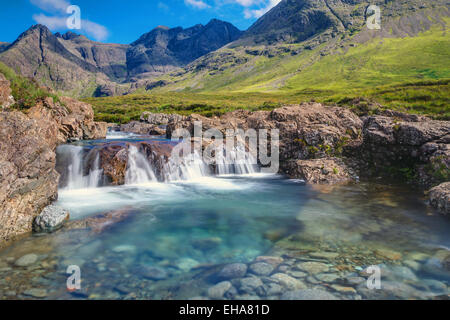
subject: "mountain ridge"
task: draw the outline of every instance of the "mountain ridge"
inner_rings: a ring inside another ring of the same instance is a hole
[[[242,32],[229,23],[215,19],[204,25],[198,24],[188,28],[159,26],[146,33],[130,44],[102,44],[71,32],[62,35],[44,31],[44,37],[36,37],[27,42],[22,36],[11,45],[2,45],[6,49],[2,54],[0,45],[0,60],[15,69],[27,67],[25,75],[37,78],[42,83],[59,91],[69,91],[76,96],[98,96],[119,95],[147,91],[190,91],[194,92],[213,91],[259,91],[290,90],[300,83],[307,86],[304,77],[312,67],[319,69],[331,55],[340,61],[339,55],[345,55],[355,47],[365,47],[375,41],[382,43],[387,39],[406,39],[401,43],[408,44],[407,39],[413,38],[435,26],[441,27],[445,33],[450,4],[447,0],[436,0],[431,3],[419,0],[282,0],[279,4],[266,13],[247,30]],[[382,10],[382,30],[370,30],[365,27],[367,15],[366,8],[371,4],[379,5]],[[431,68],[426,77],[436,71],[430,57],[417,57],[418,62],[424,69]],[[420,78],[424,71],[410,72],[410,79]],[[365,57],[359,64],[363,67],[369,57]],[[320,71],[327,73],[340,65],[332,65],[332,69]],[[381,60],[383,53],[377,51],[376,54]],[[403,58],[392,64],[402,64]],[[408,66],[414,71],[415,65]],[[55,63],[59,68],[55,73]],[[436,48],[441,55],[442,49]],[[320,74],[310,79],[319,78]]]
[[[214,19],[204,26],[199,24],[190,28],[184,29],[180,27],[170,28],[160,26],[145,34],[131,44],[118,44],[104,43],[93,41],[84,36],[69,31],[64,34],[57,33],[53,34],[45,25],[34,25],[20,35],[12,44],[0,43],[0,61],[27,77],[35,78],[41,84],[74,96],[109,95],[122,94],[131,88],[131,84],[141,77],[150,78],[186,65],[200,56],[217,49],[240,36],[242,32],[229,23]],[[164,41],[145,42],[146,38],[156,33],[168,38]],[[152,51],[157,53],[152,57]]]

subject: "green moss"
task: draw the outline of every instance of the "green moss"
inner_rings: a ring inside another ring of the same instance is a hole
[[[49,97],[53,98],[54,101],[61,103],[58,95],[50,93],[46,90],[42,88],[38,85],[36,81],[18,75],[10,68],[6,66],[2,63],[0,63],[0,72],[10,81],[11,93],[15,100],[15,104],[11,107],[20,110],[26,110],[34,106],[39,101]]]

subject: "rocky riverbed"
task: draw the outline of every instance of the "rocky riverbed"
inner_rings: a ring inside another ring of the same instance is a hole
[[[104,201],[126,204],[135,195],[132,206],[71,221],[58,231],[49,235],[36,235],[16,243],[0,253],[0,299],[321,299],[448,299],[450,274],[450,254],[446,232],[448,225],[446,217],[422,215],[425,209],[410,191],[401,188],[370,184],[313,188],[288,180],[255,178],[248,180],[227,180],[240,186],[240,198],[227,184],[219,189],[220,179],[215,182],[215,191],[196,185],[174,185],[155,191],[156,186],[116,187],[110,190],[92,190],[90,198],[85,192],[70,200],[63,194],[60,205],[73,206],[63,201],[73,201],[84,212],[93,210],[103,212]],[[82,289],[71,292],[66,289],[67,269],[71,265],[80,266],[82,273]],[[367,288],[369,266],[378,266],[381,271],[381,291]],[[272,214],[280,200],[285,204],[276,217]],[[240,204],[231,211],[226,204],[236,200]],[[273,198],[273,190],[279,190],[280,194]],[[162,193],[156,203],[150,201]],[[72,210],[76,219],[77,210]]]

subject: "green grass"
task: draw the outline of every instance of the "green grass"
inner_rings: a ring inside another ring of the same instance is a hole
[[[12,69],[6,66],[2,63],[0,63],[0,72],[10,81],[11,91],[11,95],[15,98],[15,103],[12,108],[24,111],[34,106],[39,101],[48,97],[52,97],[55,101],[60,102],[59,97],[55,94],[53,94],[42,88],[38,85],[36,81],[27,78],[22,76],[17,75]]]
[[[365,89],[388,84],[402,84],[406,82],[425,80],[434,80],[450,78],[450,37],[439,27],[435,27],[430,30],[413,37],[375,39],[368,43],[351,48],[344,54],[335,54],[324,57],[319,61],[288,80],[284,90],[292,90],[308,88],[319,88],[323,90],[344,91],[351,89]]]
[[[140,114],[145,111],[186,114],[197,113],[207,116],[219,115],[236,109],[269,110],[285,104],[299,103],[313,100],[331,105],[335,104],[351,108],[360,113],[376,113],[379,109],[372,106],[379,104],[384,108],[425,115],[438,119],[450,120],[450,39],[440,25],[413,37],[375,39],[367,43],[341,49],[338,42],[325,44],[313,50],[303,50],[297,55],[281,53],[272,58],[248,55],[242,48],[234,51],[235,56],[248,62],[234,65],[213,59],[208,61],[213,69],[189,73],[179,76],[166,75],[161,78],[175,83],[151,91],[122,97],[94,98],[84,99],[94,106],[97,120],[121,123],[139,119]],[[294,49],[300,49],[302,44],[290,45]],[[222,49],[222,53],[232,49]],[[320,52],[328,52],[322,57]],[[446,23],[450,20],[444,17]]]
[[[132,120],[138,120],[142,112],[146,111],[181,114],[186,115],[195,113],[210,117],[238,109],[259,110],[271,110],[286,104],[294,104],[312,100],[330,105],[339,105],[357,109],[358,112],[377,113],[378,109],[369,109],[370,105],[376,102],[384,106],[383,108],[428,115],[434,118],[450,120],[450,79],[424,81],[388,86],[380,86],[369,89],[354,90],[350,93],[337,94],[333,91],[321,90],[302,90],[297,92],[247,93],[224,92],[215,94],[209,93],[178,92],[145,94],[137,94],[117,97],[89,98],[83,100],[93,105],[96,116],[95,120],[120,123],[126,123]],[[363,102],[353,106],[353,100],[362,97]],[[368,110],[361,110],[364,106],[366,100]]]

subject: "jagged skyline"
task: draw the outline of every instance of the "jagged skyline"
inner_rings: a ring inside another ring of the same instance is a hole
[[[171,28],[180,26],[185,28],[197,24],[207,24],[210,20],[215,18],[230,22],[242,30],[246,29],[273,6],[281,0],[176,0],[154,1],[135,1],[127,2],[115,0],[109,1],[90,1],[80,0],[76,1],[62,0],[22,0],[3,4],[0,19],[9,27],[0,32],[0,42],[13,42],[19,34],[34,24],[42,24],[47,26],[51,31],[64,33],[69,31],[64,21],[70,16],[66,13],[67,7],[73,4],[81,7],[82,30],[70,30],[85,35],[93,40],[111,43],[129,44],[142,34],[151,30],[159,25],[167,26]]]

